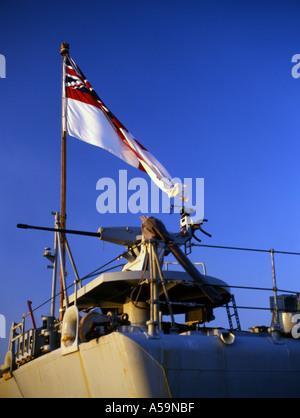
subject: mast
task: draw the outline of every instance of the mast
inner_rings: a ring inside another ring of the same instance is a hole
[[[66,229],[66,140],[67,136],[66,121],[66,111],[65,88],[66,62],[66,59],[69,54],[69,44],[65,43],[61,43],[61,48],[60,53],[63,57],[62,70],[62,129],[61,152],[61,202],[60,223],[61,229]],[[63,279],[64,273],[60,267],[60,320],[64,319],[63,318],[63,302],[64,298]],[[65,238],[64,234],[61,234],[62,264],[65,267]]]

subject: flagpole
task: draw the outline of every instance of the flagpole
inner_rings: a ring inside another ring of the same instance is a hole
[[[66,59],[69,54],[69,44],[65,43],[61,43],[61,48],[60,53],[63,57],[62,70],[62,129],[61,152],[61,204],[60,221],[61,229],[66,229],[66,141],[67,137],[66,120],[65,86],[66,64]],[[63,306],[64,294],[63,281],[64,273],[60,268],[60,320],[64,319],[63,318]],[[63,266],[65,266],[65,239],[64,234],[61,234],[62,263]]]

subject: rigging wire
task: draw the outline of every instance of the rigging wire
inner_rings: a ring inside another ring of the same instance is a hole
[[[122,254],[106,263],[97,269],[80,279],[82,281],[94,276],[95,275],[101,274],[109,271],[119,267],[124,265],[120,264],[109,268],[104,270],[100,270],[102,269],[118,259],[122,256]],[[65,291],[60,291],[62,292],[59,292],[54,296],[48,299],[32,310],[32,312],[34,312],[46,304],[50,302],[62,293]],[[67,286],[65,290],[67,290],[72,287],[74,286],[74,282]],[[26,316],[30,315],[29,314],[28,312],[25,316]]]
[[[191,246],[204,247],[212,248],[225,249],[235,250],[248,251],[260,252],[269,253],[272,251],[273,251],[273,253],[281,254],[294,255],[300,255],[300,253],[296,252],[283,251],[275,250],[258,249],[252,248],[235,247],[225,246],[212,245],[204,244],[199,244],[191,243]]]
[[[129,249],[129,250],[122,253],[108,262],[104,264],[98,268],[94,270],[80,279],[81,282],[94,276],[97,275],[101,274],[116,268],[124,266],[124,264],[120,264],[109,268],[104,270],[102,270],[102,269],[110,264],[115,261],[118,260],[123,257],[131,251],[141,245],[141,243],[139,243]],[[54,296],[48,299],[32,310],[32,312],[34,312],[39,309],[43,306],[50,302],[64,292],[65,291],[60,291]],[[73,283],[68,286],[67,286],[65,290],[67,290],[71,287],[74,286],[74,281]],[[30,313],[29,311],[28,313],[24,315],[24,317],[28,316]],[[77,285],[77,280],[76,283]]]
[[[200,244],[191,243],[191,246],[224,249],[246,251],[258,252],[269,253],[272,251],[279,254],[296,255],[300,255],[300,253],[296,252],[273,250],[260,249],[239,247],[221,246],[216,245]],[[124,264],[120,264],[109,268],[104,270],[101,270],[110,264],[115,261],[120,259],[130,252],[130,250],[128,250],[119,255],[108,262],[99,267],[80,279],[82,281],[111,270],[120,267],[124,266]],[[222,287],[226,287],[239,289],[256,290],[272,291],[272,288],[266,288],[258,287],[244,286],[222,285]],[[34,312],[57,297],[64,292],[58,292],[56,295],[48,299],[38,306],[31,311]],[[236,308],[243,309],[247,309],[270,310],[270,308],[256,307],[246,307],[240,306]],[[299,294],[299,292],[279,289],[276,290],[280,292]],[[66,287],[65,291],[74,286],[74,282]],[[133,291],[139,286],[133,286],[131,297],[133,296]],[[28,313],[24,316],[27,316],[31,313]],[[135,245],[139,246],[140,244]]]

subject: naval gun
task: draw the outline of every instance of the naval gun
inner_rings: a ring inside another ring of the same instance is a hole
[[[130,271],[143,270],[145,263],[147,254],[145,245],[140,245],[150,240],[156,243],[156,250],[161,268],[164,256],[172,253],[178,262],[192,279],[196,283],[201,286],[203,292],[213,305],[218,305],[222,299],[221,295],[209,284],[204,275],[203,276],[179,247],[190,242],[192,237],[195,237],[195,231],[199,230],[207,235],[211,236],[201,228],[202,222],[207,220],[201,220],[197,222],[193,222],[192,218],[188,215],[192,214],[183,209],[181,212],[181,231],[178,233],[169,233],[161,221],[151,216],[141,216],[142,224],[141,228],[117,227],[99,228],[98,233],[101,240],[120,245],[126,245],[128,252],[123,255],[128,261],[122,271]]]
[[[141,227],[107,227],[99,228],[98,232],[91,232],[61,229],[57,223],[55,228],[45,228],[19,224],[18,227],[54,231],[62,235],[73,234],[97,237],[101,240],[123,246],[128,249],[120,255],[127,261],[120,272],[105,272],[88,284],[69,296],[65,293],[65,308],[75,303],[80,309],[101,308],[103,313],[112,312],[119,316],[125,312],[131,318],[131,323],[135,322],[142,326],[157,324],[159,315],[170,315],[174,324],[173,314],[185,314],[187,323],[199,323],[208,322],[213,319],[213,309],[228,303],[231,298],[230,287],[223,281],[201,273],[189,259],[186,254],[180,247],[187,247],[198,230],[208,235],[202,228],[202,224],[205,220],[195,222],[191,216],[191,212],[182,208],[180,222],[181,230],[176,233],[169,233],[161,221],[151,216],[141,216],[142,223]],[[164,256],[173,255],[184,271],[163,271]],[[141,320],[141,305],[145,311]],[[132,317],[138,317],[138,321],[133,321]]]
[[[157,237],[152,237],[160,240],[164,242],[168,241],[168,242],[172,241],[173,245],[181,246],[185,246],[185,254],[190,253],[191,243],[191,239],[193,238],[200,242],[202,241],[194,234],[198,230],[210,237],[212,236],[202,229],[201,225],[205,222],[207,222],[207,219],[201,219],[196,221],[190,216],[193,212],[193,209],[189,209],[182,207],[180,211],[180,225],[181,229],[180,232],[174,233],[168,233],[162,223],[158,219],[156,223],[160,222],[160,228],[161,232]],[[143,224],[142,227],[99,227],[97,235],[101,240],[123,246],[126,246],[130,254],[128,256],[128,261],[131,261],[139,255],[140,251],[140,244],[143,239]],[[156,219],[152,217],[142,216],[140,217],[143,222],[149,218]],[[171,251],[166,250],[165,256]]]

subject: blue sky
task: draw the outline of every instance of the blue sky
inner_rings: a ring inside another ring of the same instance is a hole
[[[300,251],[299,234],[300,80],[291,76],[293,54],[300,53],[299,34],[300,4],[296,1],[142,1],[129,0],[103,1],[2,1],[0,17],[0,52],[6,58],[6,78],[0,79],[1,163],[0,167],[1,181],[0,230],[1,272],[0,313],[6,317],[7,337],[12,321],[19,321],[27,309],[27,299],[37,306],[51,295],[51,271],[46,269],[47,261],[41,256],[45,247],[53,247],[52,233],[19,230],[15,227],[18,222],[52,227],[54,220],[50,213],[60,208],[61,74],[60,44],[64,41],[70,43],[70,55],[80,67],[104,102],[137,139],[152,152],[174,177],[204,178],[205,195],[204,214],[209,221],[206,226],[213,238],[202,237],[205,244]],[[96,209],[97,192],[96,183],[102,177],[118,178],[119,169],[128,169],[128,179],[140,176],[139,172],[105,151],[68,137],[67,208],[69,228],[96,231],[100,226],[141,225],[138,216],[130,214],[99,214]],[[205,262],[208,273],[233,285],[272,287],[270,255],[195,248],[191,260]],[[69,241],[81,276],[100,266],[124,250],[109,244],[103,244],[95,238],[69,237]],[[278,255],[275,259],[278,287],[282,289],[299,290],[299,257]],[[270,294],[262,292],[246,295],[241,291],[235,291],[237,305],[268,306]],[[241,310],[240,315],[243,328],[270,323],[269,312]],[[161,214],[160,218],[171,232],[179,229],[178,215]],[[8,337],[0,340],[0,364],[7,348]],[[35,314],[38,322],[41,315],[51,310],[49,306]],[[70,270],[68,279],[74,281]]]

